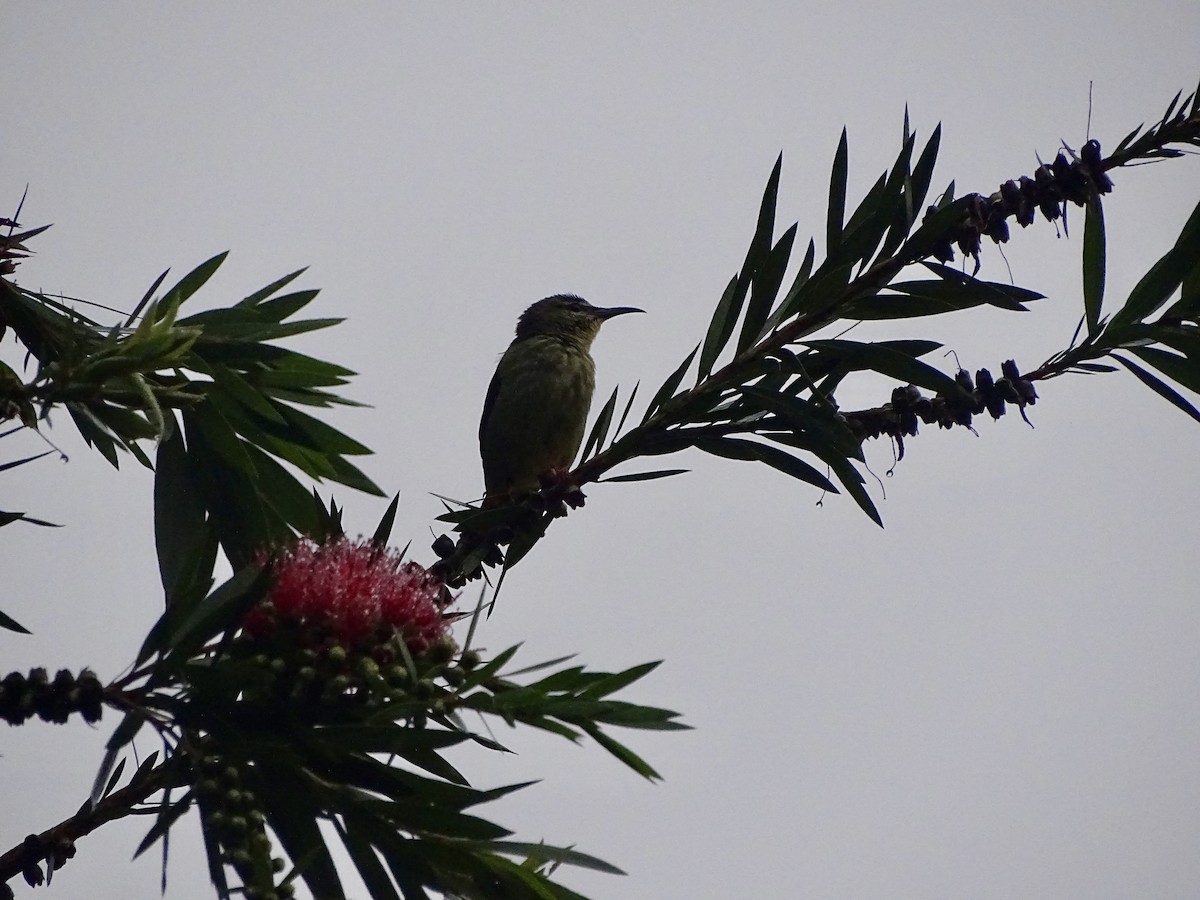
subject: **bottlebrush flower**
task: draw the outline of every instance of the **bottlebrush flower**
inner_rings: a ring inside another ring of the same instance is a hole
[[[286,623],[314,635],[325,634],[345,645],[375,645],[399,635],[414,656],[422,653],[445,636],[448,630],[441,603],[441,582],[415,562],[402,562],[399,553],[389,548],[382,548],[365,539],[352,541],[342,536],[321,545],[305,537],[262,561],[271,560],[273,581],[263,602],[249,612],[243,621],[243,630],[255,637],[267,636]]]

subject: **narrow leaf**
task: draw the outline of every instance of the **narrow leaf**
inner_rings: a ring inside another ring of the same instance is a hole
[[[844,218],[848,176],[848,139],[846,127],[842,131],[831,172],[826,230],[826,256],[831,259],[836,256],[841,244],[842,232]]]
[[[1093,196],[1088,199],[1086,208],[1082,255],[1083,263],[1083,293],[1088,335],[1094,335],[1098,330],[1105,285],[1106,261],[1106,240],[1102,201],[1099,196]]]
[[[581,457],[584,461],[590,457],[592,450],[604,445],[614,412],[619,389],[619,385],[614,390],[598,415],[585,444]]]
[[[691,471],[686,469],[666,469],[664,470],[657,470],[613,476],[606,478],[598,479],[598,483],[619,482],[629,482],[642,481],[663,478],[685,473]]]
[[[1119,356],[1113,355],[1116,360],[1132,372],[1145,385],[1197,421],[1200,421],[1200,414],[1195,407],[1175,390],[1147,371],[1131,361]]]
[[[792,247],[798,227],[794,223],[780,238],[762,267],[755,273],[737,348],[739,353],[754,343],[761,334],[775,300],[789,261]]]
[[[16,620],[0,611],[0,628],[24,634],[32,634],[32,632],[20,624]]]
[[[398,492],[389,505],[376,528],[371,540],[373,545],[377,547],[385,547],[389,539],[394,523],[400,497]]]
[[[1174,246],[1151,267],[1132,290],[1124,306],[1114,316],[1108,328],[1115,329],[1142,321],[1161,307],[1194,269],[1200,256],[1200,203],[1197,203]]]
[[[176,307],[196,293],[209,279],[221,265],[228,255],[228,250],[211,258],[198,266],[182,278],[174,287],[167,291],[160,307],[163,311]]]
[[[672,373],[660,387],[648,405],[646,412],[642,420],[644,424],[664,403],[671,398],[683,379],[692,361],[701,347],[698,344],[685,358],[678,368]]]
[[[741,288],[740,276],[734,276],[728,284],[715,309],[704,340],[697,375],[697,385],[711,373],[714,364],[732,333],[741,308],[741,303],[745,293]]]

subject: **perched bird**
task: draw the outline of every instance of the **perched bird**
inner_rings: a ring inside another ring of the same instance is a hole
[[[539,487],[539,475],[560,474],[569,470],[581,445],[594,389],[596,371],[589,350],[603,322],[613,317],[642,310],[631,307],[600,308],[575,295],[554,295],[532,304],[518,319],[514,340],[502,356],[488,389],[478,432],[486,492],[485,506],[492,506]]]

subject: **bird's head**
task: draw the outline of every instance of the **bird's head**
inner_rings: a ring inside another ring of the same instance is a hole
[[[537,301],[525,310],[518,320],[516,331],[516,340],[542,335],[558,337],[588,348],[605,320],[622,314],[645,311],[632,307],[598,307],[575,295],[559,294]]]

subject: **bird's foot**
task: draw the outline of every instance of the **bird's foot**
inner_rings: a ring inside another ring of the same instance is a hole
[[[554,517],[561,517],[567,515],[569,509],[578,509],[585,505],[586,497],[582,490],[573,480],[569,469],[557,467],[551,469],[539,476],[541,489],[538,493],[544,503],[546,511]]]

